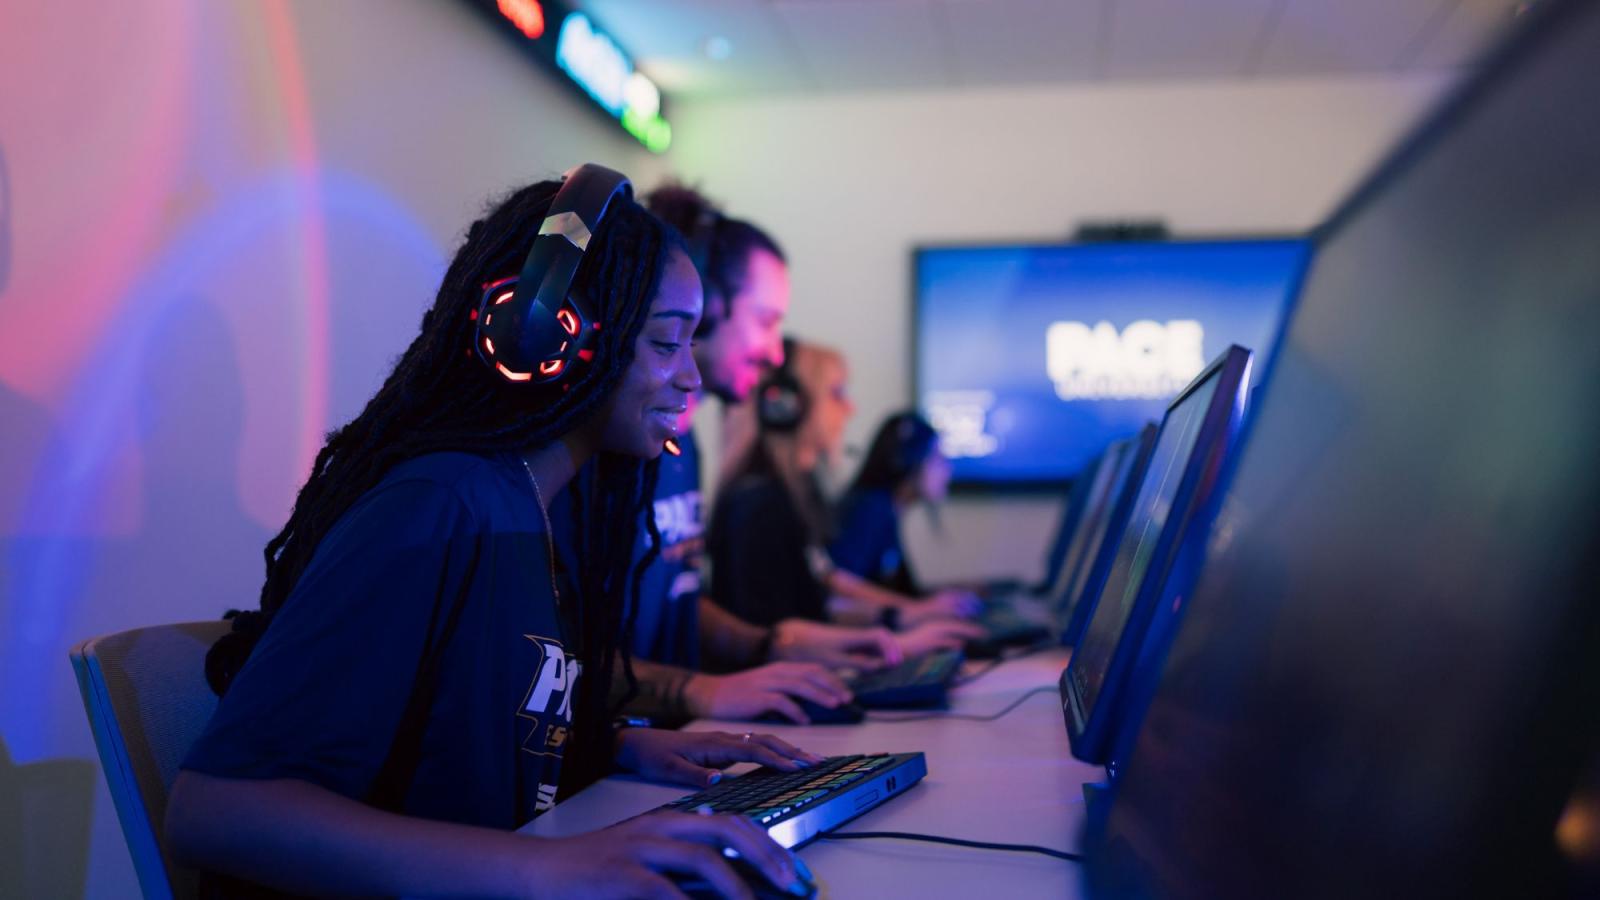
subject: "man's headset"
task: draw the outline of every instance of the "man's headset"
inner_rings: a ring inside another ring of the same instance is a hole
[[[582,164],[566,173],[532,244],[518,275],[485,284],[483,296],[473,315],[476,325],[475,348],[481,361],[507,381],[547,385],[559,382],[578,362],[589,363],[594,357],[593,344],[600,328],[590,298],[572,288],[582,257],[616,197],[632,199],[632,185],[625,175],[596,164]]]
[[[797,346],[792,338],[784,338],[784,364],[770,371],[759,385],[756,394],[756,409],[759,425],[764,432],[793,433],[806,418],[810,403],[808,395],[790,365]]]

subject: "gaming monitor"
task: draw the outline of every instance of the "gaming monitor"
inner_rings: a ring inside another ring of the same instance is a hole
[[[1600,738],[1600,609],[1596,601],[1600,535],[1600,351],[1600,104],[1600,5],[1588,0],[1544,0],[1521,16],[1521,27],[1365,182],[1315,237],[1317,254],[1235,460],[1201,571],[1103,822],[1088,834],[1090,893],[1103,898],[1572,896],[1571,868],[1595,853],[1575,787]]]
[[[1112,456],[1120,444],[1113,444],[1089,463],[1080,477],[1074,479],[1067,493],[1059,523],[1047,555],[1044,576],[1034,588],[1035,593],[1049,595],[1054,591],[1073,561],[1075,551],[1078,547],[1082,524],[1097,490],[1101,488],[1115,466]]]
[[[1114,442],[1095,462],[1091,472],[1073,482],[1084,485],[1083,506],[1061,559],[1061,564],[1046,588],[1044,593],[1057,613],[1064,613],[1068,598],[1068,589],[1080,569],[1096,535],[1104,530],[1104,524],[1114,502],[1119,473],[1125,470],[1125,462],[1136,449],[1137,438],[1129,438]]]
[[[1159,428],[1156,423],[1148,423],[1135,437],[1129,440],[1126,451],[1118,463],[1103,512],[1085,536],[1086,543],[1077,568],[1072,574],[1059,601],[1064,625],[1060,636],[1062,645],[1074,646],[1080,638],[1094,602],[1083,603],[1085,598],[1098,597],[1115,559],[1117,542],[1108,538],[1121,534],[1130,515],[1152,453]]]
[[[1077,476],[1112,441],[1133,436],[1147,422],[1159,419],[1173,396],[1229,345],[1236,344],[1267,354],[1280,328],[1283,307],[1305,264],[1308,244],[1298,239],[1142,241],[1057,245],[921,248],[914,254],[914,383],[918,403],[938,430],[958,488],[1004,489],[1062,483]]]
[[[1119,720],[1119,700],[1172,561],[1189,528],[1203,530],[1210,525],[1202,513],[1242,418],[1252,353],[1234,345],[1208,367],[1169,405],[1131,512],[1120,535],[1112,567],[1069,662],[1063,681],[1063,707],[1073,754],[1086,762],[1103,763]]]

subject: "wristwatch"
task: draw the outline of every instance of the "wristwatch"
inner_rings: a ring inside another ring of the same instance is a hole
[[[885,607],[880,613],[878,617],[878,623],[891,631],[898,631],[900,626],[900,607],[891,605]]]

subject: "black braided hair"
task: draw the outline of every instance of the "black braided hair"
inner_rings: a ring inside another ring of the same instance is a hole
[[[766,232],[748,221],[725,216],[716,205],[697,190],[676,182],[669,182],[651,192],[645,199],[650,211],[680,232],[688,243],[690,254],[701,277],[705,294],[705,310],[696,332],[696,338],[708,337],[731,313],[732,298],[741,292],[748,276],[749,259],[756,250],[764,250],[783,262],[787,261],[778,243]]]
[[[508,383],[487,369],[474,352],[475,325],[471,317],[487,282],[516,273],[560,183],[548,180],[512,192],[469,228],[414,339],[379,390],[357,417],[329,434],[285,526],[265,547],[266,577],[258,611],[229,611],[233,629],[212,647],[206,658],[206,679],[219,695],[224,693],[304,571],[321,540],[356,499],[375,486],[392,466],[424,454],[448,450],[485,453],[519,451],[549,444],[598,413],[627,370],[669,253],[684,246],[677,234],[631,200],[615,200],[594,236],[574,278],[574,290],[586,292],[601,328],[593,363],[578,370],[567,388]],[[603,453],[587,523],[578,527],[584,549],[578,574],[581,648],[592,674],[578,698],[576,739],[599,740],[607,721],[606,698],[616,655],[622,654],[631,694],[634,688],[623,619],[628,589],[637,585],[660,540],[651,524],[651,549],[636,571],[631,569],[638,523],[653,493],[657,464]]]

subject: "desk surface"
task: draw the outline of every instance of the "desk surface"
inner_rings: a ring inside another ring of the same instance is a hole
[[[1076,852],[1084,819],[1082,784],[1103,779],[1104,770],[1071,758],[1055,686],[1069,654],[1064,648],[1011,660],[952,692],[951,711],[980,716],[997,712],[1029,689],[1051,686],[993,723],[941,718],[894,722],[870,719],[861,725],[757,726],[818,754],[923,751],[930,771],[921,784],[841,827],[842,831],[901,831],[1006,843],[1026,843]],[[821,882],[823,897],[944,897],[1071,898],[1080,894],[1080,870],[1075,863],[1037,855],[888,840],[837,842],[817,840],[799,851]],[[592,830],[646,811],[685,794],[685,788],[652,784],[618,775],[589,787],[522,828],[525,833],[562,837]],[[700,720],[687,728],[743,732],[749,724]],[[869,715],[888,717],[902,714],[883,710]]]

